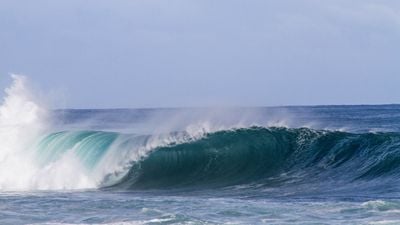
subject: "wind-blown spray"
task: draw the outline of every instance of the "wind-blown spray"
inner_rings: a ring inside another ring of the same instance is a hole
[[[81,168],[81,165],[74,154],[67,154],[57,161],[46,165],[40,165],[39,163],[36,146],[39,139],[51,129],[49,122],[49,113],[45,106],[39,103],[28,85],[28,80],[25,76],[19,75],[12,75],[13,82],[11,86],[4,91],[6,95],[0,108],[0,138],[1,142],[0,149],[0,190],[20,190],[43,189],[60,189],[81,188],[94,187],[94,185]]]

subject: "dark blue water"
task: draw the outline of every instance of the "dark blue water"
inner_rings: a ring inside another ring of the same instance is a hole
[[[160,109],[59,110],[52,111],[45,120],[46,128],[35,134],[28,151],[11,161],[11,154],[1,159],[12,172],[0,173],[0,224],[263,224],[400,224],[400,105],[382,105],[378,106],[321,106],[307,107]],[[14,142],[6,143],[9,149]]]

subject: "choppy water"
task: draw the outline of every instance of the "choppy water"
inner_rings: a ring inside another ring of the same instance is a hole
[[[2,224],[105,224],[238,224],[370,224],[398,224],[400,203],[392,199],[373,200],[361,198],[328,199],[322,198],[275,198],[268,196],[256,199],[250,198],[226,197],[213,194],[195,193],[183,193],[135,192],[120,193],[116,192],[88,191],[67,192],[51,191],[53,192],[29,193],[9,193],[1,195],[1,210],[0,215]]]

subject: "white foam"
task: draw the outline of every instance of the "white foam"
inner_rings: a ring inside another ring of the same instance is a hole
[[[37,161],[35,148],[36,142],[40,136],[47,133],[50,128],[48,112],[43,104],[38,103],[37,99],[28,86],[28,80],[25,76],[17,75],[12,75],[13,82],[11,86],[5,90],[6,95],[0,108],[0,190],[37,190],[90,188],[94,187],[94,183],[90,178],[73,152],[66,154],[57,161],[45,166],[41,167]]]
[[[27,83],[26,77],[17,75],[12,75],[13,83],[10,87],[5,90],[6,95],[0,108],[0,189],[24,189],[27,185],[31,176],[31,172],[35,170],[31,159],[32,153],[28,146],[32,146],[37,136],[41,134],[46,128],[42,120],[46,115],[46,111],[35,102],[32,95],[26,87]]]

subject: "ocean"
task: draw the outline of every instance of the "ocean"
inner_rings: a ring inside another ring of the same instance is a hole
[[[27,91],[24,77],[14,77],[14,84],[7,89],[0,111],[0,224],[356,224],[400,224],[400,105],[314,106],[211,108],[115,109],[48,109]]]

